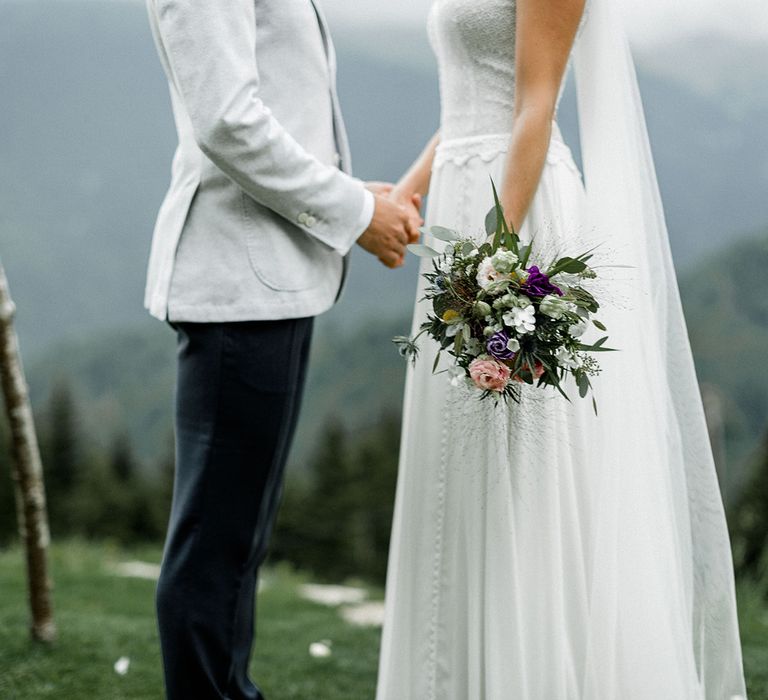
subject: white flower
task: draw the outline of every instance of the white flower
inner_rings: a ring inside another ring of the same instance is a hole
[[[454,387],[460,387],[465,384],[467,379],[465,370],[461,367],[454,365],[449,368],[448,371],[449,383]]]
[[[510,338],[507,344],[507,349],[511,352],[518,352],[520,348],[520,344],[518,340],[514,338]]]
[[[566,311],[569,310],[569,303],[558,296],[554,295],[548,295],[543,297],[540,303],[540,312],[555,320],[561,319]]]
[[[502,281],[506,281],[510,280],[510,276],[499,272],[494,266],[491,258],[487,257],[481,261],[478,267],[476,278],[477,283],[482,289],[486,289],[493,284]]]
[[[492,256],[491,260],[493,267],[500,273],[511,273],[518,263],[518,257],[513,252],[506,250],[499,250]]]
[[[577,338],[581,337],[586,331],[588,327],[588,313],[582,309],[575,309],[575,311],[580,317],[580,321],[569,326],[569,332],[572,337]]]
[[[478,356],[482,351],[483,347],[479,340],[475,338],[471,338],[466,341],[464,349],[466,353],[472,356]]]
[[[581,362],[577,355],[571,352],[562,345],[555,353],[555,358],[560,366],[566,369],[573,370],[577,369],[581,366]]]
[[[519,334],[525,334],[533,332],[536,326],[535,311],[534,306],[530,304],[524,308],[516,307],[505,313],[503,317],[504,322],[508,327],[513,328]]]
[[[446,330],[446,336],[452,338],[459,334],[459,332],[463,332],[466,325],[465,322],[458,322],[449,324]]]
[[[584,319],[579,322],[569,326],[569,332],[572,337],[577,338],[581,337],[586,331],[588,327],[588,325]]]
[[[451,272],[454,261],[451,256],[445,256],[439,266],[440,273],[447,274]]]
[[[115,662],[114,666],[114,670],[118,675],[125,676],[128,672],[130,665],[130,658],[122,656]]]

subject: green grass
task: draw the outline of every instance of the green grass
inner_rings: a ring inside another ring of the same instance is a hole
[[[16,549],[0,553],[0,699],[5,700],[31,700],[51,698],[70,700],[159,700],[163,697],[159,647],[153,608],[154,582],[111,575],[109,566],[115,562],[136,559],[158,562],[159,550],[149,549],[127,553],[108,546],[69,543],[52,548],[52,568],[56,583],[54,601],[60,640],[49,650],[28,640],[28,623],[21,553]],[[322,698],[337,700],[365,700],[373,697],[379,640],[379,630],[351,627],[342,621],[335,610],[302,600],[295,591],[302,579],[283,568],[266,573],[267,584],[259,599],[257,650],[251,670],[268,699],[303,700]],[[330,638],[333,651],[331,658],[317,659],[308,656],[309,643]],[[112,669],[115,661],[123,655],[132,659],[128,674],[121,677]]]
[[[746,677],[747,675],[748,695],[751,700],[768,700],[768,605],[766,601],[765,586],[755,586],[744,583],[739,586],[738,594],[740,622]]]
[[[71,700],[162,700],[162,680],[153,604],[154,582],[116,577],[109,571],[113,563],[133,559],[158,562],[159,550],[150,548],[125,552],[111,546],[72,542],[55,546],[52,551],[52,568],[56,583],[54,596],[60,640],[50,649],[29,642],[27,631],[28,621],[21,554],[18,549],[0,552],[0,699],[5,700],[36,700],[44,697]],[[284,569],[268,571],[266,588],[260,593],[257,649],[252,669],[267,697],[279,700],[369,700],[374,693],[379,637],[378,630],[353,628],[341,621],[336,611],[301,599],[296,590],[303,578]],[[768,700],[768,606],[759,588],[742,584],[739,591],[740,614],[750,700]],[[333,640],[333,656],[315,660],[307,654],[310,643],[324,639]],[[128,674],[121,677],[113,671],[113,663],[122,655],[132,659]]]

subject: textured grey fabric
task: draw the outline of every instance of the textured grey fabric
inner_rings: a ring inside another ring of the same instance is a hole
[[[295,318],[320,314],[333,304],[340,286],[346,254],[362,231],[360,223],[372,200],[361,182],[349,176],[349,152],[335,88],[335,56],[326,25],[313,0],[147,0],[151,27],[168,80],[179,142],[173,164],[171,185],[157,219],[150,258],[145,304],[155,317],[179,321],[209,322]]]

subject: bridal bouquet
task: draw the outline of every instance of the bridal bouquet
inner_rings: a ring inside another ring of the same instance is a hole
[[[437,226],[430,228],[430,234],[447,244],[442,254],[425,245],[413,245],[408,248],[417,255],[433,258],[433,270],[423,275],[429,284],[425,298],[432,302],[432,311],[414,338],[400,336],[393,339],[403,355],[415,361],[418,354],[417,338],[426,333],[441,346],[432,369],[436,372],[442,352],[447,352],[456,360],[449,371],[453,383],[467,381],[480,392],[480,398],[494,397],[518,401],[522,384],[554,387],[568,400],[561,384],[568,375],[573,376],[582,399],[591,391],[590,377],[599,373],[600,367],[592,353],[611,350],[605,346],[608,336],[586,345],[581,339],[590,324],[605,332],[605,326],[592,316],[598,312],[599,303],[585,287],[598,275],[587,265],[592,252],[548,261],[535,260],[532,244],[522,245],[518,236],[509,228],[494,186],[495,205],[486,218],[487,242],[479,244],[455,231]]]

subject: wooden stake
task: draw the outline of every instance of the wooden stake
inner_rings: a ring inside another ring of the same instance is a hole
[[[31,633],[34,640],[48,643],[54,641],[57,635],[50,595],[51,584],[48,572],[47,556],[50,539],[41,458],[16,334],[13,325],[15,306],[12,301],[5,272],[0,261],[0,380],[7,414],[10,422],[13,453],[13,469],[19,533],[26,557],[30,609],[32,618]]]

